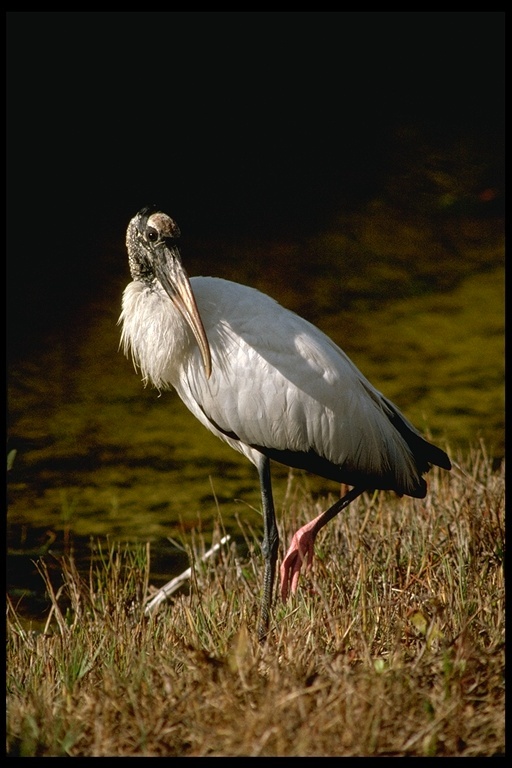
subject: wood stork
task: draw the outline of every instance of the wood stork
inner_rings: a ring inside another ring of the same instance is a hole
[[[265,564],[259,627],[260,641],[267,635],[279,544],[271,484],[270,460],[311,472],[335,482],[352,486],[348,493],[295,533],[280,569],[281,598],[296,591],[302,564],[311,567],[315,539],[320,529],[365,490],[382,489],[419,498],[426,496],[426,483],[422,476],[435,464],[449,471],[451,464],[446,452],[426,441],[394,404],[377,391],[338,346],[316,327],[253,288],[215,277],[188,277],[182,265],[179,244],[180,231],[174,220],[159,210],[144,208],[128,223],[126,241],[132,280],[123,291],[121,344],[127,356],[131,355],[144,380],[160,389],[174,388],[187,407],[206,428],[249,459],[259,472],[264,526],[262,548]]]

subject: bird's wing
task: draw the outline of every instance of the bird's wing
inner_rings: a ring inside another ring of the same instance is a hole
[[[192,285],[212,352],[212,373],[209,380],[203,375],[199,359],[188,358],[177,390],[186,404],[204,424],[240,450],[237,440],[245,446],[257,446],[267,450],[315,454],[337,466],[349,466],[362,472],[378,475],[389,471],[390,467],[403,467],[402,474],[418,480],[418,473],[407,444],[390,422],[390,405],[359,371],[342,350],[317,328],[260,292],[238,284],[214,278],[192,278]]]

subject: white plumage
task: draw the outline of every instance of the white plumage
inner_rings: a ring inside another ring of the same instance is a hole
[[[206,377],[195,337],[161,286],[149,286],[139,281],[130,283],[124,292],[122,317],[122,342],[126,353],[130,353],[144,380],[161,389],[174,388],[186,405],[206,427],[223,439],[232,432],[240,439],[229,443],[257,464],[251,445],[298,453],[312,451],[336,465],[348,467],[370,474],[385,475],[392,466],[396,477],[396,489],[401,493],[414,492],[421,480],[408,445],[396,430],[390,428],[389,407],[383,397],[364,377],[340,348],[314,326],[255,289],[218,278],[193,277],[190,281],[211,351],[212,374]]]
[[[260,474],[265,525],[264,547],[266,570],[260,638],[266,634],[277,550],[277,538],[268,464],[270,458],[355,487],[347,497],[296,534],[281,571],[282,596],[295,589],[303,557],[311,561],[314,538],[323,525],[366,488],[390,489],[402,494],[423,497],[427,489],[422,476],[434,463],[449,469],[450,462],[445,453],[425,440],[390,401],[375,389],[339,347],[314,326],[255,289],[218,278],[196,276],[189,281],[183,269],[177,243],[180,231],[174,221],[164,214],[143,209],[130,223],[126,238],[133,281],[124,290],[121,319],[123,348],[140,370],[144,381],[162,389],[172,387],[202,424],[254,463]]]

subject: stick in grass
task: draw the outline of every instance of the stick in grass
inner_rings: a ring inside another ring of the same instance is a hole
[[[192,573],[192,568],[190,567],[181,574],[164,585],[148,603],[145,608],[145,615],[149,615],[154,610],[180,587],[182,583],[189,579]],[[230,536],[226,535],[216,544],[203,555],[201,562],[205,561],[213,555],[225,544],[230,540]]]

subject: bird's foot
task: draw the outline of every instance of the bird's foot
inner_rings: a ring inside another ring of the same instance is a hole
[[[294,535],[280,569],[280,584],[281,596],[284,602],[290,593],[295,594],[298,586],[300,571],[305,561],[306,570],[311,569],[314,553],[314,544],[317,532],[315,529],[317,522],[317,518],[298,530]]]

